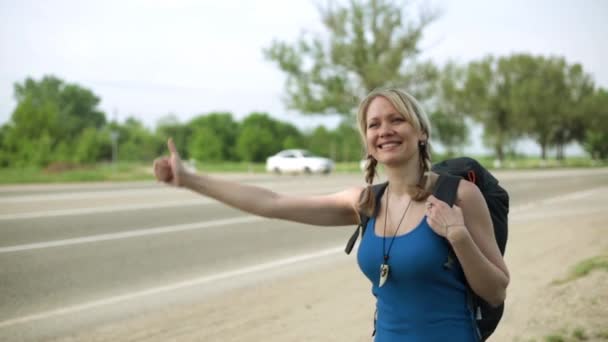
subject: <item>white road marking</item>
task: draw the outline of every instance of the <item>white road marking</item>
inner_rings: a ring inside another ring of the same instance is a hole
[[[15,318],[0,322],[0,329],[18,324],[30,322],[81,311],[107,305],[114,304],[134,299],[182,289],[214,282],[225,279],[263,271],[267,271],[275,268],[337,254],[343,252],[345,247],[341,246],[288,258],[229,271],[201,277],[172,284],[165,286],[157,287],[145,290],[107,298],[39,313]]]
[[[528,211],[509,219],[509,223],[530,221],[534,220],[551,218],[552,219],[559,217],[575,217],[581,215],[588,215],[600,213],[606,210],[601,208],[595,209],[591,209],[583,207],[579,207],[581,208],[571,209],[572,208],[555,211],[546,211],[542,210],[538,211]]]
[[[608,187],[601,187],[598,188],[580,191],[565,194],[536,201],[515,207],[510,211],[510,215],[511,214],[544,205],[552,204],[566,201],[579,200],[597,194],[603,193],[608,195]]]
[[[212,200],[205,198],[200,199],[168,201],[157,203],[144,204],[124,205],[100,206],[101,207],[86,208],[66,209],[31,212],[8,214],[0,214],[0,220],[7,220],[24,219],[44,217],[69,216],[74,215],[79,215],[99,213],[127,211],[133,210],[150,209],[170,207],[185,206],[205,204],[212,203]]]
[[[140,196],[145,195],[149,196],[158,195],[164,195],[168,193],[169,188],[153,188],[149,189],[114,190],[102,191],[98,191],[74,192],[49,194],[21,195],[15,196],[0,197],[0,204],[5,203],[26,203],[50,201],[69,200],[94,199],[118,197],[131,196]]]
[[[182,231],[208,228],[226,225],[235,224],[246,223],[263,220],[265,218],[254,216],[240,217],[220,220],[192,223],[153,228],[138,229],[117,233],[95,235],[84,237],[27,244],[4,247],[0,247],[0,253],[6,253],[19,251],[57,247],[79,244],[128,238],[177,232]]]
[[[65,209],[30,212],[7,214],[0,214],[0,221],[5,220],[28,219],[32,218],[64,216],[81,215],[99,213],[113,212],[137,210],[175,207],[199,205],[202,204],[216,203],[216,201],[207,197],[200,196],[200,198],[188,200],[184,200],[166,201],[158,203],[125,205],[118,205],[102,206],[85,208]],[[310,194],[320,195],[343,190],[345,187],[333,188],[325,188],[320,192],[316,189],[312,189],[308,186],[304,191],[290,192],[297,195]]]

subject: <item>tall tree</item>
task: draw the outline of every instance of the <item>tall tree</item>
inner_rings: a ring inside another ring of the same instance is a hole
[[[524,135],[524,124],[521,117],[518,117],[513,109],[513,94],[518,83],[525,74],[520,73],[516,66],[519,55],[497,58],[489,56],[479,61],[472,62],[468,65],[466,79],[464,86],[465,95],[463,104],[466,111],[473,119],[484,126],[484,141],[492,146],[496,157],[499,161],[503,161],[505,156],[505,148],[515,139]]]
[[[465,69],[454,63],[448,63],[444,67],[438,80],[437,94],[433,101],[430,101],[430,105],[436,108],[430,115],[430,119],[432,126],[432,140],[437,139],[446,149],[447,155],[454,155],[458,150],[462,150],[468,139],[468,135],[469,131],[465,121],[465,92],[463,91],[465,79]]]
[[[518,117],[518,122],[524,124],[526,134],[535,140],[541,148],[541,158],[546,159],[548,147],[556,147],[558,160],[564,158],[564,146],[571,141],[583,139],[585,127],[583,105],[587,98],[593,94],[594,86],[590,77],[584,72],[579,64],[569,65],[564,58],[523,55],[511,56],[509,69],[511,77],[514,81],[510,95],[509,103],[514,116]]]
[[[564,146],[573,141],[584,141],[585,137],[585,131],[595,127],[589,127],[588,123],[585,119],[587,115],[585,111],[585,104],[594,96],[595,86],[593,81],[590,75],[584,72],[582,65],[578,64],[570,65],[562,63],[562,71],[564,75],[566,93],[563,95],[566,100],[565,111],[561,119],[558,123],[555,133],[552,137],[551,141],[557,147],[557,159],[564,159]],[[607,113],[604,109],[604,115]]]
[[[512,116],[519,118],[518,122],[522,125],[526,134],[537,142],[541,149],[541,159],[547,159],[547,150],[551,145],[551,140],[557,129],[558,124],[563,118],[567,102],[567,90],[562,70],[564,62],[560,59],[549,59],[522,54],[513,56],[503,62],[509,71],[508,75],[512,83],[506,101]]]
[[[304,35],[294,44],[279,41],[275,41],[264,52],[266,58],[274,62],[287,74],[285,99],[288,107],[308,114],[329,113],[337,113],[348,117],[353,115],[353,110],[364,95],[376,88],[388,85],[396,85],[406,88],[415,95],[423,98],[428,95],[432,87],[430,80],[437,76],[436,68],[429,62],[420,62],[420,42],[424,29],[438,17],[438,12],[421,8],[416,14],[407,1],[375,0],[350,0],[347,5],[342,5],[337,2],[329,2],[326,7],[319,7],[322,22],[327,32],[323,35]]]
[[[584,137],[581,141],[586,151],[590,154],[593,159],[600,159],[604,160],[608,159],[608,91],[601,88],[595,92],[593,96],[586,99],[584,106],[586,114],[584,121],[586,124],[586,128]]]

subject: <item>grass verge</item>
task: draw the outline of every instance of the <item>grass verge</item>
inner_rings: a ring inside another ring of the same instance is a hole
[[[606,255],[601,255],[584,260],[572,267],[569,273],[565,278],[554,281],[553,284],[557,284],[557,285],[572,281],[585,276],[591,272],[597,269],[601,270],[608,271],[608,254]]]

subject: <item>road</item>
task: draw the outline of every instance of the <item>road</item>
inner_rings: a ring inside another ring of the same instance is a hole
[[[73,335],[99,326],[162,309],[171,316],[171,309],[209,298],[216,298],[230,289],[251,286],[257,282],[275,279],[344,257],[342,250],[354,227],[316,227],[254,217],[184,190],[172,189],[153,182],[22,186],[0,186],[0,341],[39,341]],[[511,195],[511,209],[515,212],[556,199],[575,199],[608,184],[608,169],[566,170],[497,172],[496,176]],[[362,183],[362,176],[355,175],[307,176],[233,175],[223,177],[291,194],[319,194],[332,192]]]

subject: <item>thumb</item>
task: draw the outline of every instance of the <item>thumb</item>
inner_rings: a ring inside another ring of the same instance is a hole
[[[176,148],[172,138],[169,138],[168,141],[168,147],[171,154],[176,156],[179,157],[179,154]]]

